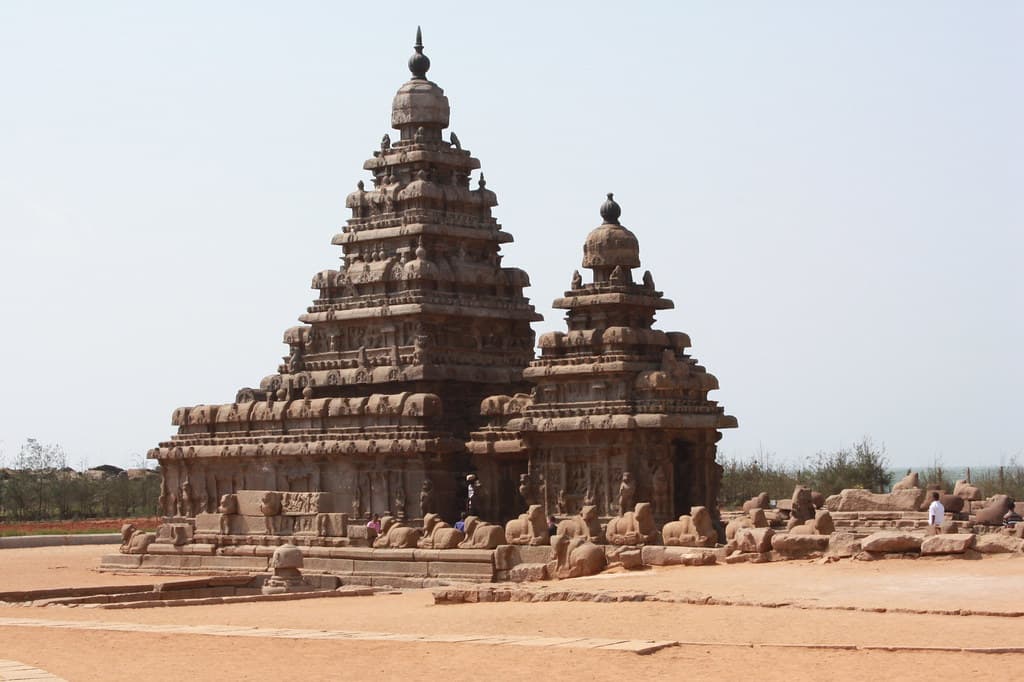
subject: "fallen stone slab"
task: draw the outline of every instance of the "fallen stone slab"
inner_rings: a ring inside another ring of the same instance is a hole
[[[832,556],[844,558],[851,557],[860,552],[862,548],[860,540],[855,534],[847,532],[835,532],[830,535],[828,554]]]
[[[773,550],[782,554],[802,556],[824,551],[828,548],[830,536],[826,535],[797,535],[785,533],[780,533],[772,536],[771,541]]]
[[[892,531],[880,531],[861,539],[861,546],[864,551],[880,553],[891,553],[914,552],[920,551],[923,537],[906,532]]]
[[[524,563],[515,566],[509,570],[509,577],[512,582],[527,582],[548,580],[547,564],[543,563]]]
[[[928,537],[921,543],[920,551],[922,555],[934,555],[961,554],[974,547],[976,536],[972,534],[942,534]]]
[[[772,544],[772,540],[775,533],[771,528],[766,527],[762,528],[742,528],[737,531],[735,537],[736,547],[740,552],[759,553],[764,553],[769,551],[773,548]]]
[[[1024,540],[1013,536],[1000,533],[988,533],[977,537],[974,547],[976,551],[987,554],[994,553],[1012,553],[1021,552],[1024,547]]]

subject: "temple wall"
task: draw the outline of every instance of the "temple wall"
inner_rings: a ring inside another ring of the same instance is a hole
[[[457,520],[459,508],[459,479],[464,476],[466,466],[461,457],[448,455],[431,457],[316,457],[286,458],[264,457],[221,460],[210,458],[160,459],[163,476],[159,505],[164,517],[193,517],[200,513],[216,513],[221,496],[243,490],[274,490],[282,492],[329,492],[334,494],[338,510],[347,513],[351,519],[364,519],[375,513],[407,519],[422,519],[425,507],[447,519]],[[430,481],[429,491],[424,494],[424,481]]]

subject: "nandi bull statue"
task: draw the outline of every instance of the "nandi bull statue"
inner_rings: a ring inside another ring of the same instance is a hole
[[[628,511],[621,515],[610,519],[606,528],[606,538],[609,544],[618,545],[628,545],[659,544],[660,539],[658,530],[654,522],[653,513],[649,502],[641,502],[636,504],[633,511]]]
[[[583,537],[593,543],[604,544],[605,540],[600,524],[596,505],[585,505],[578,515],[559,522],[556,533],[572,538],[577,537]]]
[[[500,526],[481,521],[478,516],[468,516],[465,521],[465,540],[457,546],[461,549],[494,549],[505,543],[505,532]]]
[[[422,537],[417,544],[420,549],[450,549],[457,548],[465,539],[464,533],[444,522],[438,514],[428,513],[423,517],[423,526]]]
[[[528,545],[535,546],[549,543],[550,536],[542,505],[530,505],[527,512],[508,522],[505,528],[505,538],[508,544],[517,545]]]
[[[607,558],[604,548],[588,541],[584,536],[569,537],[558,533],[549,540],[554,550],[556,562],[556,577],[560,579],[572,578],[593,575],[605,569],[607,565]]]
[[[395,517],[388,515],[381,518],[381,529],[380,533],[373,543],[373,548],[417,548],[417,544],[421,537],[421,530],[410,527],[399,521]]]

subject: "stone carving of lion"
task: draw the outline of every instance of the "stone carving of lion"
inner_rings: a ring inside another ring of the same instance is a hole
[[[450,549],[457,548],[465,539],[464,533],[444,522],[438,514],[428,513],[423,517],[423,536],[417,543],[418,547],[424,549]]]
[[[606,538],[609,544],[621,545],[659,544],[659,534],[653,519],[653,513],[649,502],[641,502],[636,504],[634,510],[612,518],[607,525]]]
[[[477,516],[468,516],[465,521],[465,540],[459,544],[459,549],[493,549],[505,543],[505,532],[500,526],[481,521]]]
[[[703,506],[693,506],[689,515],[681,515],[677,521],[666,523],[662,530],[663,544],[670,546],[713,547],[717,541],[717,535],[709,511]],[[753,520],[746,516],[745,523],[739,527],[753,527]],[[739,529],[734,527],[733,534]],[[726,532],[728,537],[728,526]]]
[[[578,515],[561,521],[558,525],[558,534],[571,538],[578,537],[583,537],[593,543],[604,544],[606,538],[602,532],[598,517],[596,505],[585,505]]]
[[[417,544],[421,537],[420,529],[410,527],[400,522],[394,517],[389,515],[381,518],[381,532],[373,543],[373,548],[417,548]]]
[[[527,512],[508,522],[505,528],[505,538],[508,544],[519,545],[528,545],[535,546],[550,543],[550,537],[542,505],[530,505]]]

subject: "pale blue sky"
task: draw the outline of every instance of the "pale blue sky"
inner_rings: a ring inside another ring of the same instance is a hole
[[[329,243],[347,216],[342,204],[389,124],[390,98],[405,79],[416,25],[422,23],[432,79],[445,89],[452,103],[452,128],[479,159],[500,204],[495,214],[517,241],[504,249],[506,265],[526,268],[534,284],[527,292],[546,319],[535,330],[563,329],[562,315],[548,306],[567,286],[605,193],[614,191],[623,208],[622,222],[639,235],[643,264],[678,308],[659,315],[658,328],[689,332],[695,354],[722,383],[716,396],[740,422],[719,444],[725,455],[748,456],[760,447],[793,461],[872,436],[896,465],[993,464],[1024,452],[1024,285],[1020,282],[1024,250],[1022,45],[1024,5],[1018,2],[382,3],[357,6],[330,2],[52,2],[3,0],[0,13],[0,353],[6,359],[0,407],[0,448],[9,463],[27,436],[64,445],[72,462],[128,464],[172,432],[170,413],[177,405],[230,401],[240,386],[258,384],[286,352],[280,336],[312,300],[311,275],[336,264],[340,251]]]

